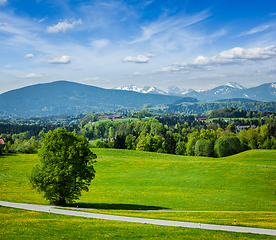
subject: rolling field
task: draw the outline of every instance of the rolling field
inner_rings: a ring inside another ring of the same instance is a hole
[[[153,218],[233,225],[233,219],[237,219],[237,225],[268,228],[276,228],[276,151],[266,150],[254,150],[245,152],[225,158],[211,158],[178,156],[154,153],[111,149],[92,149],[99,156],[95,165],[96,177],[92,182],[89,192],[84,194],[73,206],[102,209],[92,211],[95,212]],[[0,157],[0,200],[7,201],[43,204],[49,204],[40,194],[30,188],[28,177],[33,166],[40,161],[36,155],[8,155]],[[9,218],[5,208],[0,208],[2,217]],[[217,239],[214,234],[208,239]],[[217,212],[219,211],[239,211],[237,212]],[[188,236],[195,230],[189,230]],[[95,220],[80,220],[85,222]],[[197,212],[183,212],[185,211],[199,211]],[[241,236],[250,236],[243,233]],[[150,238],[154,238],[153,234]]]

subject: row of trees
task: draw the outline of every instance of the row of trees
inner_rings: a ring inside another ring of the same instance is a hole
[[[169,104],[167,109],[165,109],[159,113],[168,113],[173,112],[188,115],[204,114],[208,115],[210,111],[216,110],[222,108],[230,108],[241,109],[246,111],[250,111],[253,113],[258,113],[255,115],[250,116],[253,117],[261,117],[265,116],[263,112],[270,112],[275,113],[276,111],[276,101],[270,102],[240,102],[236,101],[238,102],[223,102],[217,103],[219,102],[207,103],[201,103],[189,104],[191,103],[175,105],[173,104]]]
[[[94,147],[104,147],[128,149],[144,151],[161,152],[173,154],[190,155],[219,156],[220,155],[216,150],[216,141],[221,138],[226,137],[237,137],[240,142],[242,150],[249,148],[275,148],[276,119],[266,117],[262,119],[238,119],[226,121],[223,119],[216,119],[207,123],[203,121],[196,120],[194,116],[187,116],[171,114],[158,116],[153,119],[151,114],[145,111],[141,111],[140,116],[151,117],[143,120],[138,120],[133,117],[133,121],[97,121],[91,122],[97,119],[95,114],[90,114],[83,118],[80,125],[75,127],[70,125],[66,127],[69,132],[74,132],[91,140],[98,140],[94,143]],[[10,131],[11,133],[1,133],[0,138],[4,138],[5,144],[4,152],[29,153],[37,152],[37,149],[41,147],[40,138],[40,133],[45,133],[58,127],[54,125],[45,125],[41,126],[31,125],[7,125],[6,132]],[[256,126],[237,133],[237,125]],[[236,110],[230,109],[229,112],[236,112]],[[200,149],[204,149],[205,153],[201,153]],[[20,133],[12,134],[15,131]],[[19,132],[24,130],[28,131]]]
[[[9,153],[37,153],[37,149],[41,148],[41,139],[42,139],[41,135],[48,132],[60,127],[59,125],[22,125],[0,124],[0,130],[2,130],[2,134],[0,136],[5,142],[5,146],[2,150],[2,152]],[[63,127],[70,132],[75,132],[79,129],[78,126],[67,126]],[[1,128],[6,126],[5,131]]]
[[[193,127],[188,125],[187,123],[181,124],[177,124],[173,127],[159,123],[157,120],[153,120],[145,122],[140,121],[129,123],[122,123],[117,128],[118,130],[115,138],[108,138],[104,140],[98,140],[94,143],[94,147],[105,147],[144,151],[159,152],[182,155],[196,156],[217,156],[219,157],[228,155],[249,149],[261,148],[270,149],[276,149],[276,121],[271,118],[271,123],[267,123],[263,125],[253,128],[245,129],[239,132],[236,132],[236,126],[232,123],[228,124],[227,127],[223,128],[217,123],[207,124],[200,122],[195,122],[198,124]],[[119,133],[120,129],[126,129],[121,134]],[[126,124],[126,128],[122,127]],[[225,145],[225,148],[220,147]]]
[[[227,118],[261,118],[266,116],[270,116],[270,115],[274,116],[275,115],[271,112],[265,111],[248,111],[235,108],[228,108],[224,107],[226,108],[219,108],[218,110],[214,110],[210,112],[210,118],[222,118],[220,117]]]

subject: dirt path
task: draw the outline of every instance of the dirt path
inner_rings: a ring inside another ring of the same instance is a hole
[[[196,223],[188,222],[175,221],[154,219],[141,218],[121,216],[115,215],[101,214],[84,212],[80,211],[76,211],[60,209],[56,209],[52,206],[41,205],[29,204],[17,203],[0,201],[0,205],[2,206],[23,209],[42,212],[46,212],[50,213],[68,215],[82,217],[101,219],[108,220],[123,221],[137,223],[143,223],[157,225],[173,226],[178,227],[196,228],[212,230],[217,230],[234,232],[249,233],[261,234],[272,235],[276,235],[276,230],[272,229],[253,228],[247,227],[227,226],[223,225],[205,224]]]

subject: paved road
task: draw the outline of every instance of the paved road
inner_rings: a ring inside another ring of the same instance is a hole
[[[114,215],[101,214],[84,212],[80,211],[74,211],[70,210],[56,209],[52,206],[39,205],[18,203],[0,201],[0,205],[2,206],[23,209],[42,212],[48,212],[58,214],[68,215],[82,217],[110,220],[131,222],[138,223],[142,223],[158,225],[173,226],[177,227],[198,228],[212,230],[217,230],[235,232],[250,233],[272,235],[276,235],[276,230],[270,229],[253,228],[245,227],[230,226],[209,224],[203,224],[187,222],[174,221],[153,219],[141,218],[130,217]]]

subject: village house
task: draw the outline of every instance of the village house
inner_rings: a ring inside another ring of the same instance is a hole
[[[252,128],[256,128],[256,126],[255,125],[251,125],[239,126],[240,125],[236,126],[236,131],[238,132],[244,129]]]
[[[0,139],[0,147],[3,149],[5,146],[4,140],[2,139]]]

